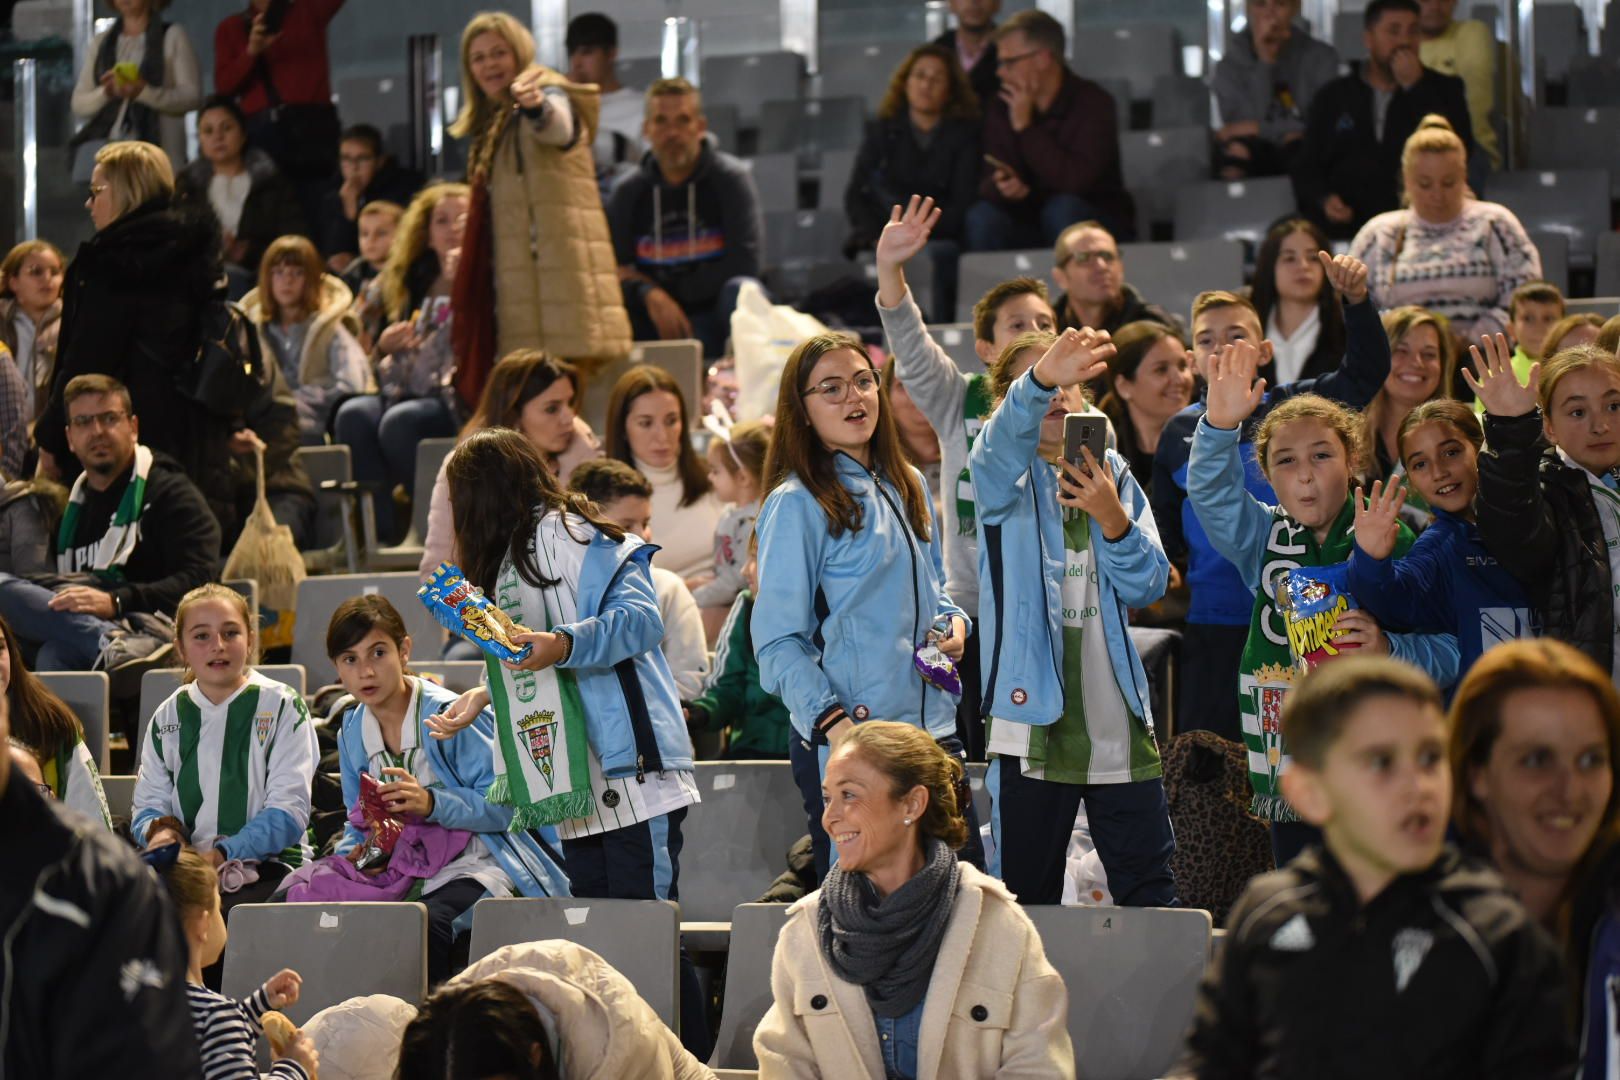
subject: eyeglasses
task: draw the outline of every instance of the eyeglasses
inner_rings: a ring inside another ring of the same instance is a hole
[[[1062,267],[1074,262],[1084,267],[1096,260],[1106,267],[1112,266],[1120,260],[1117,252],[1106,250],[1084,250],[1077,252],[1072,252],[1058,265]]]
[[[89,199],[93,200],[110,189],[110,185],[101,184],[103,185],[90,184],[87,189]]]
[[[851,386],[861,395],[868,395],[874,392],[878,385],[878,377],[873,373],[868,371],[856,374],[853,378],[831,377],[822,380],[805,392],[805,398],[818,398],[831,406],[849,400]]]
[[[109,428],[117,426],[127,418],[128,414],[122,411],[113,410],[95,414],[86,414],[76,415],[69,418],[69,424],[74,430],[85,431],[94,427]]]
[[[295,264],[284,263],[271,267],[271,278],[303,278],[306,272],[303,266]]]
[[[339,159],[341,165],[357,165],[375,162],[378,158],[373,154],[367,153],[358,155],[348,154],[341,154]]]
[[[1010,56],[998,56],[996,63],[997,69],[1007,68],[1036,54],[1039,50],[1031,50],[1026,52]]]
[[[20,271],[20,276],[36,278],[54,278],[63,276],[64,271],[60,266],[55,267],[47,266],[36,263],[28,266]]]

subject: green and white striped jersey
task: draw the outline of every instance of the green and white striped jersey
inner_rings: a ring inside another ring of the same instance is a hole
[[[311,786],[319,758],[314,727],[302,697],[293,689],[250,669],[246,684],[222,704],[211,703],[193,681],[179,688],[151,716],[134,796],[132,832],[143,843],[152,820],[170,814],[186,824],[198,851],[220,846],[228,857],[300,865],[312,855],[306,837],[311,805]]]

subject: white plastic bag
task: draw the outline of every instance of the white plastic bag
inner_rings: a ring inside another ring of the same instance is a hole
[[[748,282],[740,290],[737,306],[731,317],[731,334],[739,391],[735,413],[737,421],[755,420],[775,414],[780,378],[789,355],[805,338],[830,332],[820,321],[789,306],[772,304],[757,283]]]

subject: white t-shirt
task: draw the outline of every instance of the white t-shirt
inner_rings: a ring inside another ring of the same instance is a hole
[[[1321,329],[1320,308],[1313,307],[1307,317],[1295,330],[1292,336],[1286,337],[1278,329],[1274,313],[1267,322],[1266,339],[1272,343],[1277,385],[1294,382],[1300,379],[1304,367],[1316,347]]]
[[[622,86],[617,90],[601,94],[597,133],[592,147],[598,178],[605,180],[636,168],[646,149],[641,136],[645,111],[645,96],[642,90]]]
[[[246,169],[234,176],[225,176],[215,172],[209,182],[209,199],[224,232],[234,236],[238,231],[243,210],[252,185],[252,175]]]

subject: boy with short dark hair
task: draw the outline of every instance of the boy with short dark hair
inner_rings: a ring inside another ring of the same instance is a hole
[[[1288,695],[1280,719],[1293,761],[1282,777],[1283,792],[1302,817],[1322,829],[1323,846],[1309,848],[1283,869],[1255,878],[1234,907],[1223,952],[1205,979],[1186,1061],[1176,1075],[1207,1080],[1229,1077],[1396,1077],[1552,1080],[1574,1076],[1575,1051],[1565,1017],[1568,996],[1558,949],[1491,870],[1444,846],[1452,789],[1439,691],[1423,673],[1399,660],[1346,656],[1313,672]]]

